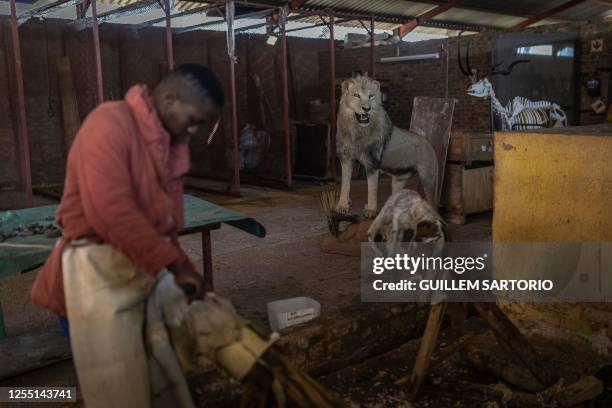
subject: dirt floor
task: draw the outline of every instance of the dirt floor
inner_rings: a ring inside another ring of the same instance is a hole
[[[325,314],[358,302],[360,298],[359,258],[321,253],[319,242],[328,231],[317,199],[322,186],[310,184],[300,184],[291,192],[249,187],[243,187],[241,198],[202,194],[195,190],[190,193],[224,206],[253,216],[266,227],[267,235],[263,240],[226,225],[212,234],[215,291],[230,299],[241,315],[260,327],[268,328],[266,304],[271,301],[297,296],[310,296],[321,303],[321,313]],[[435,362],[430,380],[426,382],[422,398],[413,404],[406,402],[405,376],[410,372],[419,341],[415,339],[394,350],[338,372],[326,374],[321,380],[346,398],[362,402],[362,406],[377,407],[388,406],[421,407],[482,406],[487,399],[453,388],[454,379],[476,378],[474,372],[464,368],[451,357],[436,360],[466,333],[470,333],[483,347],[493,353],[500,353],[493,338],[485,329],[479,319],[472,318],[466,323],[467,331],[457,331],[456,327],[445,328],[441,334],[440,353],[433,354]],[[27,296],[35,272],[0,281],[0,294],[5,310],[5,317],[9,335],[21,334],[30,330],[55,326],[55,319],[30,305]],[[27,374],[1,381],[0,386],[15,385],[49,386],[78,384],[72,364],[69,360]],[[484,214],[470,217],[466,226],[449,226],[453,240],[489,240],[491,233],[491,214]],[[603,360],[584,351],[574,365],[565,368],[568,377],[577,377],[578,372],[592,372]],[[197,265],[201,265],[201,246],[199,234],[181,237],[181,243]],[[563,366],[564,356],[578,354],[545,342],[540,347],[548,352],[555,351]],[[352,193],[353,197],[366,197],[365,182],[355,182]],[[390,190],[388,180],[384,180],[379,199],[383,202]],[[353,211],[359,211],[365,203],[358,198],[352,204]],[[488,382],[487,378],[480,376],[478,380]]]

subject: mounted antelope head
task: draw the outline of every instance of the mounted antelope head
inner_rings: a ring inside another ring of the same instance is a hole
[[[501,75],[508,76],[517,64],[531,62],[527,59],[522,59],[516,60],[509,64],[506,69],[498,70],[502,65],[504,61],[498,63],[491,66],[484,74],[477,69],[472,69],[470,65],[470,41],[468,39],[465,59],[466,67],[463,66],[460,39],[461,34],[460,34],[457,41],[458,53],[458,62],[461,72],[470,79],[471,84],[468,88],[467,93],[472,96],[483,98],[494,96],[494,93],[492,85],[488,78],[497,75]]]

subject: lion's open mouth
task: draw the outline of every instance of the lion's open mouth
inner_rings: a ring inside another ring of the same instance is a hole
[[[355,115],[359,124],[362,126],[366,126],[369,125],[370,121],[369,115],[367,114],[361,114],[355,113]]]

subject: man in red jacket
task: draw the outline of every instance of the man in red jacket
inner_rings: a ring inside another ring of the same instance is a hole
[[[31,296],[34,302],[68,319],[74,360],[83,396],[88,407],[107,406],[145,407],[150,405],[146,353],[142,338],[145,303],[159,276],[170,272],[179,286],[192,286],[195,298],[203,293],[203,281],[179,244],[178,234],[183,224],[183,177],[189,168],[189,137],[198,131],[199,126],[218,116],[224,100],[221,84],[208,68],[195,64],[185,64],[174,69],[151,92],[144,84],[129,88],[124,100],[103,103],[89,114],[79,131],[69,153],[64,192],[56,217],[63,230],[63,235],[34,283]]]

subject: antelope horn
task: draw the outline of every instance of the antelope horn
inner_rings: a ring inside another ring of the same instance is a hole
[[[496,64],[494,64],[492,65],[489,71],[489,75],[490,75],[496,72],[496,69],[500,67],[504,62],[504,60],[503,60]]]
[[[470,77],[472,77],[474,75],[470,64],[470,45],[471,41],[469,40],[468,39],[467,48],[466,60],[467,70],[468,72]]]
[[[502,71],[492,72],[491,75],[502,75],[506,76],[510,74],[515,66],[521,63],[527,63],[531,61],[528,59],[520,59],[522,60],[517,60],[511,63],[506,69]]]
[[[461,32],[458,37],[457,43],[457,47],[458,63],[461,71],[465,76],[469,77],[472,75],[471,74],[467,72],[462,63],[462,59],[460,43]]]

